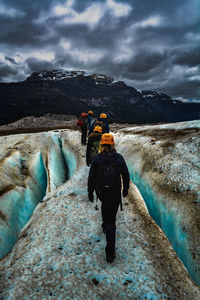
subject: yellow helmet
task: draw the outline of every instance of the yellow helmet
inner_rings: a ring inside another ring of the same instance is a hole
[[[93,111],[89,110],[91,111],[88,111],[88,115],[89,114],[93,115]]]
[[[100,126],[96,126],[93,131],[93,132],[97,132],[102,133],[102,128]]]
[[[100,142],[101,145],[106,144],[108,144],[113,145],[114,143],[114,136],[113,135],[109,133],[106,133],[102,135]]]
[[[100,116],[100,118],[107,118],[107,115],[105,113],[101,113]]]

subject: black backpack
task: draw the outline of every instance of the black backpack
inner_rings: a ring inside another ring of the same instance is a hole
[[[106,158],[102,163],[100,167],[99,168],[97,178],[97,190],[99,194],[100,195],[101,195],[114,190],[116,186],[116,181],[117,175],[116,164],[113,158]]]
[[[103,120],[96,120],[94,124],[94,129],[96,126],[100,126],[102,129],[102,133],[103,135],[106,131],[106,127],[105,124]]]

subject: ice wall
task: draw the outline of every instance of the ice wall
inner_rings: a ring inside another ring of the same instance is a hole
[[[70,145],[66,143],[62,138],[61,141],[62,146],[63,154],[66,164],[68,167],[68,178],[70,179],[75,172],[77,168],[77,160],[76,156],[73,151],[70,147]]]
[[[31,145],[33,154],[28,155],[24,155],[24,144],[20,151],[15,151],[6,155],[8,156],[1,160],[1,169],[0,171],[4,179],[1,184],[0,209],[0,258],[4,257],[12,248],[16,241],[21,230],[28,221],[37,205],[47,193],[53,191],[65,182],[68,178],[72,176],[77,167],[76,161],[76,157],[69,148],[66,143],[63,145],[59,135],[59,133],[50,132],[41,134],[41,140],[39,144]],[[34,134],[31,138],[34,140]]]
[[[29,176],[23,181],[21,185],[15,186],[10,190],[4,193],[0,198],[0,210],[2,215],[4,216],[0,224],[0,239],[1,243],[0,252],[0,258],[6,255],[12,248],[16,241],[21,230],[30,218],[34,209],[38,203],[44,196],[46,193],[46,184],[47,186],[46,171],[42,159],[41,153],[39,152],[33,156],[30,166],[29,171]],[[6,164],[6,168],[12,169],[14,167],[19,169],[18,177],[22,174],[20,174],[21,166],[20,162],[21,160],[19,152],[16,158],[16,156],[9,159]],[[14,181],[14,175],[13,178]]]
[[[47,192],[50,192],[54,190],[62,184],[68,179],[68,167],[67,165],[63,154],[62,145],[58,134],[54,133],[48,133],[45,148],[44,146],[42,150],[43,152],[43,160],[45,161],[46,171],[47,175],[48,173],[47,184]]]
[[[182,217],[175,207],[168,208],[163,200],[163,197],[155,192],[149,183],[144,180],[134,169],[133,165],[128,163],[128,167],[130,174],[131,179],[136,185],[139,189],[142,196],[147,206],[149,212],[152,217],[156,222],[162,229],[168,238],[177,254],[184,264],[188,271],[192,279],[200,285],[200,277],[199,266],[197,262],[193,258],[188,241],[187,232],[183,230]]]
[[[118,152],[122,153],[126,160],[129,170],[131,178],[138,188],[145,201],[150,214],[156,222],[162,229],[170,241],[175,251],[186,267],[192,279],[198,284],[200,284],[200,244],[199,223],[198,206],[194,206],[199,203],[198,192],[198,187],[199,177],[195,177],[198,169],[195,166],[196,161],[194,155],[198,160],[198,153],[191,156],[189,151],[191,151],[189,147],[196,149],[196,145],[192,146],[190,145],[194,138],[189,140],[189,146],[187,146],[185,141],[172,148],[174,152],[170,153],[170,150],[163,152],[162,142],[152,143],[151,136],[134,134],[134,129],[132,134],[116,134],[117,148]]]

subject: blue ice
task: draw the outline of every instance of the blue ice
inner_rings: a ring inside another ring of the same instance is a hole
[[[29,169],[30,176],[25,181],[25,187],[19,186],[3,195],[0,202],[0,209],[6,217],[6,219],[0,223],[0,239],[1,243],[0,252],[0,258],[4,257],[13,247],[18,237],[21,230],[30,218],[35,208],[45,195],[47,191],[47,178],[51,178],[49,184],[53,191],[67,180],[68,166],[69,163],[69,177],[71,177],[77,168],[76,157],[70,150],[65,148],[63,152],[61,141],[57,135],[51,133],[48,145],[48,166],[45,166],[43,162],[43,155],[39,152],[35,155]],[[16,159],[9,158],[7,167],[20,169],[23,161],[20,157],[20,153],[16,153]],[[49,172],[47,177],[47,171]]]
[[[44,196],[46,192],[46,171],[44,167],[40,152],[35,159],[34,165],[30,171],[30,177],[26,182],[26,188],[19,186],[12,190],[6,193],[1,197],[0,206],[1,211],[5,214],[7,221],[0,224],[0,238],[1,242],[0,253],[0,258],[4,257],[12,248],[16,241],[21,230],[28,221],[32,214],[34,209],[38,203]]]
[[[75,172],[77,167],[77,160],[75,154],[71,151],[69,147],[67,147],[62,141],[62,148],[65,161],[68,167],[68,174],[69,180]]]
[[[194,281],[198,284],[200,284],[200,266],[193,256],[189,247],[187,235],[183,229],[181,223],[181,218],[175,208],[168,208],[162,198],[156,195],[156,194],[150,185],[141,177],[139,173],[135,171],[133,165],[128,164],[128,168],[130,173],[131,180],[135,183],[139,190],[147,206],[149,212],[152,217],[156,222],[162,229],[171,243],[174,249],[181,260],[187,269],[189,274]]]

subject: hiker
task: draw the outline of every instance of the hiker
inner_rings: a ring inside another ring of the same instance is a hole
[[[89,110],[88,113],[88,120],[89,130],[88,135],[91,129],[92,123],[93,111]]]
[[[108,133],[109,134],[103,134],[100,141],[100,153],[94,157],[90,168],[88,180],[88,197],[90,202],[93,202],[94,200],[93,192],[96,191],[97,195],[101,202],[102,227],[103,231],[106,235],[106,239],[107,243],[105,248],[106,256],[106,260],[111,263],[115,257],[115,246],[116,224],[115,225],[117,211],[120,204],[121,204],[121,209],[122,211],[121,194],[121,177],[122,175],[123,187],[123,197],[127,197],[129,186],[129,181],[130,179],[128,169],[123,156],[116,152],[114,145],[114,139],[113,135]]]
[[[99,147],[100,143],[100,141],[102,134],[102,128],[100,126],[96,126],[93,131],[88,137],[88,142],[86,152],[86,162],[87,166],[91,166],[90,165],[95,155],[98,154]]]
[[[93,131],[94,127],[98,126],[102,127],[102,134],[107,133],[109,133],[109,125],[107,121],[107,115],[105,113],[101,113],[99,118],[93,122],[91,128],[89,132],[89,134]]]
[[[88,117],[87,113],[83,112],[80,117],[78,121],[77,122],[77,126],[80,126],[81,132],[82,133],[81,138],[81,143],[82,145],[86,145],[87,130],[88,122],[87,117]]]

